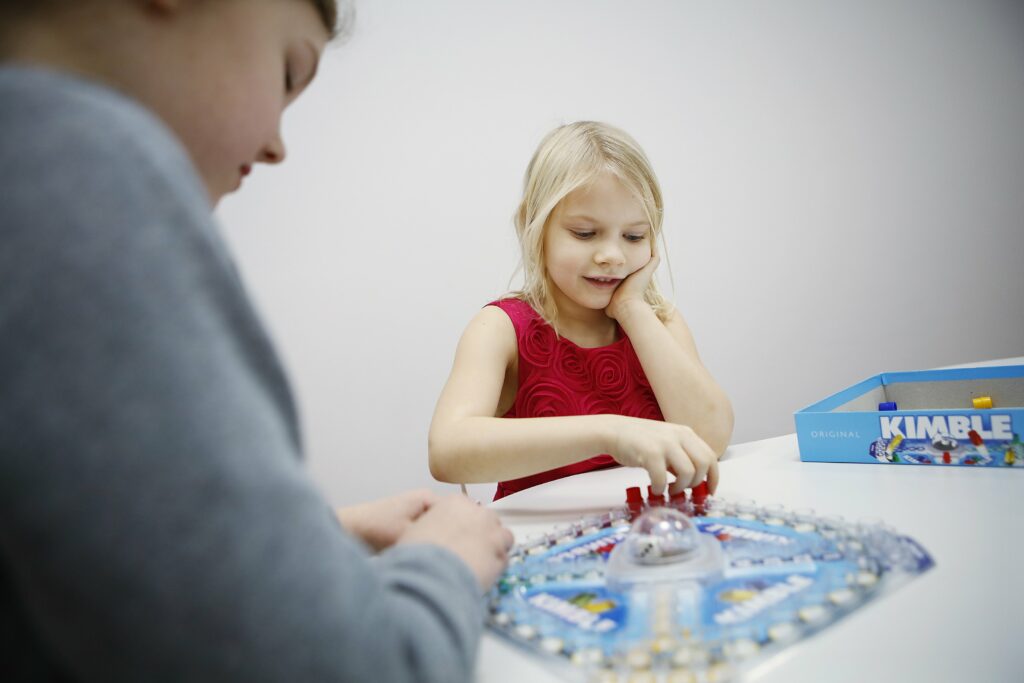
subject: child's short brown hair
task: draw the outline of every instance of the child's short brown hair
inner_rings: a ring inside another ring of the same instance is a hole
[[[312,0],[313,3],[325,26],[332,37],[336,35],[338,20],[338,9],[336,0]]]
[[[354,9],[349,0],[309,0],[314,6],[324,25],[332,38],[346,34],[354,17]],[[43,11],[58,4],[53,0],[0,0],[0,15],[5,22],[26,17],[34,13]]]

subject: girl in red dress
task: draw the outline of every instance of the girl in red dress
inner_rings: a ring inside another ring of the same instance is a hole
[[[459,343],[451,373],[439,399],[430,429],[429,450],[431,473],[439,480],[460,483],[499,481],[495,499],[563,476],[619,464],[647,469],[655,495],[665,492],[669,472],[675,475],[672,492],[707,480],[712,493],[717,485],[717,460],[730,440],[733,418],[730,401],[700,361],[691,333],[679,312],[660,294],[653,276],[660,260],[654,245],[662,230],[662,198],[659,184],[643,151],[628,134],[605,123],[579,122],[556,128],[541,143],[529,165],[515,223],[522,254],[524,288],[486,306],[470,322]]]

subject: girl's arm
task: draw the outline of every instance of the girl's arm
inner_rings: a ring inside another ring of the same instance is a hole
[[[499,307],[487,306],[476,315],[467,327],[458,345],[451,373],[438,401],[430,429],[428,446],[431,472],[438,480],[454,482],[490,482],[518,478],[588,458],[602,452],[599,420],[582,418],[568,421],[545,419],[507,419],[496,416],[506,375],[516,364],[517,344],[513,323]]]
[[[507,372],[514,365],[517,354],[515,331],[505,312],[496,307],[485,307],[471,321],[458,345],[451,375],[439,399],[430,429],[428,449],[432,476],[442,481],[470,483],[501,481],[530,475],[589,458],[601,453],[610,453],[619,463],[648,469],[655,492],[664,491],[668,472],[676,473],[679,488],[694,484],[707,477],[713,492],[717,476],[717,459],[711,449],[689,427],[616,415],[597,415],[562,417],[510,419],[496,417]]]
[[[728,397],[701,362],[692,336],[680,313],[676,310],[664,324],[642,298],[642,292],[659,262],[656,255],[646,266],[629,277],[617,290],[606,312],[617,320],[628,336],[636,352],[666,421],[692,427],[720,457],[730,442],[733,426],[733,412]]]

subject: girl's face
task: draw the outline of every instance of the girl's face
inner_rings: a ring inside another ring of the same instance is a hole
[[[554,286],[553,296],[560,311],[571,314],[575,310],[605,310],[621,281],[646,265],[652,256],[651,227],[640,202],[615,175],[606,171],[594,182],[571,192],[558,204],[552,213],[544,236],[545,266],[548,277]]]

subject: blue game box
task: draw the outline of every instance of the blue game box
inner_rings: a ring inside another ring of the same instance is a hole
[[[967,368],[884,373],[872,377],[796,412],[795,419],[801,461],[813,462],[876,463],[922,465],[946,465],[1024,468],[1024,447],[1020,436],[1024,429],[1024,365]]]

